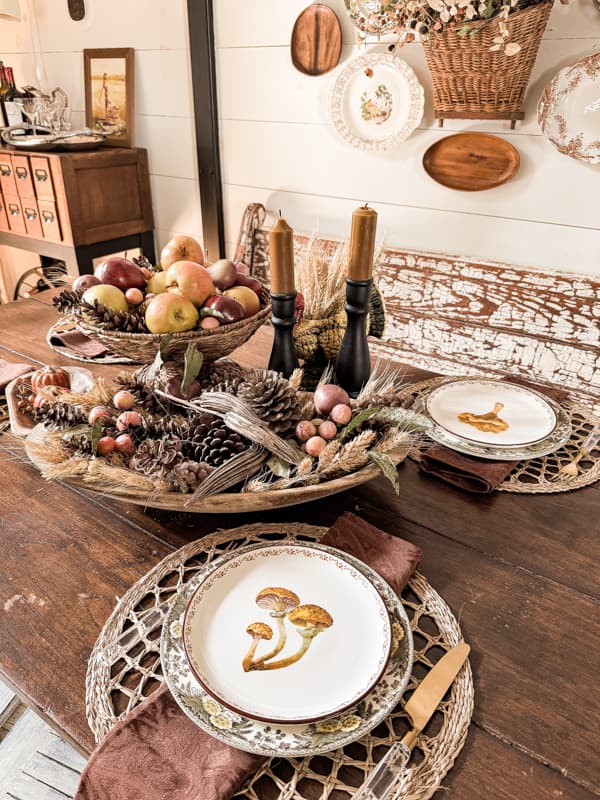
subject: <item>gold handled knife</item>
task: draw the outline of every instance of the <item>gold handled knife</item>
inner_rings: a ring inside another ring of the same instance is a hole
[[[405,705],[405,710],[413,726],[400,742],[396,742],[389,750],[354,796],[354,800],[385,800],[391,796],[391,792],[398,784],[403,775],[412,751],[422,731],[437,708],[465,662],[470,652],[470,646],[463,643],[454,647],[446,653],[421,682]]]

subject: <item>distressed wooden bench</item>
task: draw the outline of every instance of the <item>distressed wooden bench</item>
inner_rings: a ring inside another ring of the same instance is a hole
[[[561,385],[577,398],[600,413],[600,280],[567,272],[546,271],[462,257],[383,247],[375,275],[386,307],[386,325],[382,340],[371,340],[373,354],[449,375],[481,373],[518,376],[543,383]],[[255,276],[268,280],[268,229],[273,224],[269,214],[261,204],[252,204],[245,209],[235,258],[245,261]],[[308,240],[305,234],[294,234],[298,248]],[[322,237],[324,243],[339,241]]]

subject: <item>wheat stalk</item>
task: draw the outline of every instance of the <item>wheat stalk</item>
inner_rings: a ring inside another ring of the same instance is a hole
[[[313,235],[299,251],[296,257],[296,287],[303,295],[305,303],[304,317],[308,319],[322,319],[337,315],[343,309],[345,298],[345,284],[348,262],[348,244],[344,242],[326,244]]]
[[[112,405],[112,400],[114,393],[102,378],[97,378],[90,390],[84,393],[80,393],[66,392],[60,396],[60,401],[72,405],[81,407],[84,411],[88,411],[97,406],[101,406]]]
[[[318,471],[321,472],[333,462],[341,447],[341,443],[337,438],[331,441],[324,447],[319,456]]]
[[[371,430],[365,430],[349,442],[341,447],[331,464],[320,473],[321,477],[330,477],[338,473],[345,474],[357,471],[363,467],[368,463],[368,457],[367,452],[377,435],[375,431]]]

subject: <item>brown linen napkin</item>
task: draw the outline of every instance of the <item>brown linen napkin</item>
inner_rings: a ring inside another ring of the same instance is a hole
[[[105,354],[107,350],[102,344],[89,338],[79,330],[74,330],[66,332],[54,334],[50,339],[51,343],[56,350],[66,355],[73,355],[88,358],[94,358]]]
[[[105,737],[91,757],[83,773],[75,800],[193,800],[228,800],[261,765],[265,758],[235,749],[215,739],[200,729],[185,716],[164,685],[140,704]],[[345,513],[335,522],[323,539],[324,543],[340,548],[369,564],[399,593],[412,575],[421,557],[421,549],[381,531],[350,513]]]
[[[6,386],[13,380],[32,371],[34,367],[27,364],[10,362],[4,359],[0,358],[0,394],[2,394]]]
[[[418,467],[424,473],[435,476],[456,487],[475,493],[490,493],[496,490],[520,461],[496,461],[470,457],[452,450],[444,446],[435,444],[422,454]],[[504,380],[538,391],[558,403],[563,402],[568,396],[568,392],[557,387],[550,387],[536,384],[515,376],[507,375]]]

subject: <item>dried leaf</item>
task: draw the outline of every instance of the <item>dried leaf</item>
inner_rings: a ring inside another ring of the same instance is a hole
[[[397,471],[397,467],[389,455],[376,451],[368,451],[368,457],[380,470],[384,476],[389,480],[393,487],[396,494],[399,494],[399,483]]]
[[[272,456],[267,460],[266,465],[270,470],[270,471],[279,478],[288,478],[291,470],[291,465],[283,461],[276,456]]]
[[[381,412],[382,408],[374,408],[370,409],[366,409],[355,416],[342,430],[339,437],[340,441],[344,442],[354,430],[364,422],[367,421]]]
[[[187,347],[184,358],[184,372],[181,387],[181,393],[185,396],[189,388],[198,375],[204,363],[204,354],[197,349],[196,345],[192,342]]]

